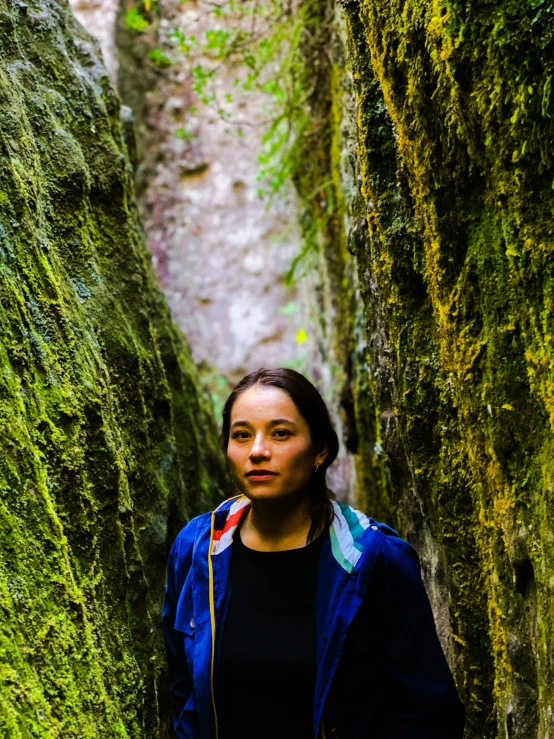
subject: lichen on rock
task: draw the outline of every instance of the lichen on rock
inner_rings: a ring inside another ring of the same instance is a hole
[[[554,31],[552,8],[541,2],[527,5],[515,2],[467,7],[459,3],[376,2],[347,4],[348,35],[359,130],[359,169],[368,225],[367,238],[358,240],[356,248],[370,325],[383,329],[390,352],[388,377],[374,385],[378,403],[393,396],[394,444],[385,443],[393,474],[392,496],[397,524],[418,543],[427,562],[430,588],[437,587],[448,607],[450,652],[468,712],[470,737],[542,738],[552,733],[552,665],[551,658],[553,585],[551,469],[552,441],[552,250],[554,230],[551,152],[554,134],[550,101]],[[382,338],[377,331],[371,348],[376,366]]]
[[[323,1],[302,6],[317,7],[305,38],[326,18],[327,42],[305,53],[308,82],[329,70],[323,84],[304,86],[312,120],[305,131],[321,128],[319,137],[305,140],[311,156],[299,161],[294,178],[323,262],[334,271],[335,280],[324,284],[328,305],[343,307],[332,316],[339,338],[348,337],[341,354],[341,387],[348,387],[348,429],[358,473],[357,494],[359,507],[395,525],[418,549],[438,628],[468,713],[467,739],[545,739],[552,734],[553,668],[551,656],[554,572],[552,516],[553,260],[554,235],[552,169],[554,134],[551,98],[554,40],[554,14],[547,2],[471,5],[453,2],[346,0],[338,7]],[[333,187],[332,216],[341,215],[341,228],[333,233],[331,217],[317,219],[318,195]],[[357,285],[365,302],[366,347],[359,339],[360,316],[352,293]],[[351,175],[338,165],[337,143],[350,154]],[[346,268],[345,241],[359,269],[357,281]],[[350,141],[336,131],[353,117],[355,126]],[[350,81],[354,105],[347,98]]]
[[[209,404],[197,380],[188,349],[172,323],[167,307],[156,285],[137,214],[130,167],[119,117],[120,105],[100,59],[97,45],[73,18],[66,3],[47,0],[20,3],[0,2],[0,318],[2,335],[0,369],[0,609],[0,735],[8,738],[162,737],[167,727],[160,726],[156,692],[164,674],[159,622],[168,544],[187,518],[210,506],[219,495],[222,466]]]

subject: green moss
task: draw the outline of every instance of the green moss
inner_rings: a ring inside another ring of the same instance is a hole
[[[343,47],[333,2],[311,0],[300,7],[304,30],[295,53],[295,93],[306,105],[298,116],[295,144],[287,161],[300,201],[300,223],[304,240],[299,266],[303,263],[316,274],[315,319],[318,323],[319,342],[315,364],[324,363],[332,378],[331,383],[322,382],[322,388],[333,417],[337,420],[343,444],[353,455],[356,472],[355,493],[357,504],[368,510],[367,490],[371,490],[375,513],[385,509],[388,496],[385,470],[379,458],[379,431],[369,369],[364,317],[356,281],[356,265],[349,252],[353,249],[347,242],[347,232],[352,213],[350,199],[352,194],[344,185],[351,175],[351,163],[348,154],[349,121],[347,111],[350,92]],[[381,509],[377,504],[377,489],[383,502]],[[372,411],[374,418],[367,421]]]
[[[164,675],[160,622],[167,549],[185,519],[210,506],[219,494],[223,467],[216,444],[214,423],[187,349],[173,324],[155,281],[137,215],[130,169],[119,122],[119,102],[98,59],[98,51],[64,5],[34,1],[24,10],[15,6],[5,9],[1,30],[0,96],[1,106],[0,321],[2,332],[0,351],[0,611],[0,735],[12,738],[155,737],[160,729],[157,688]]]
[[[554,131],[549,109],[553,35],[552,13],[546,4],[496,3],[468,9],[460,3],[378,2],[348,5],[348,35],[357,105],[361,186],[367,214],[368,236],[354,241],[370,330],[370,357],[381,372],[373,393],[383,421],[383,442],[391,474],[392,506],[400,527],[426,551],[420,532],[428,529],[439,546],[445,564],[454,666],[469,715],[468,737],[546,737],[553,681],[549,644],[552,639],[552,510],[550,453],[552,448],[552,253],[553,239],[551,155]]]

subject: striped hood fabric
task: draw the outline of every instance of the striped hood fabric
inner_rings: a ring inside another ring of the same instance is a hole
[[[212,540],[212,555],[216,555],[220,554],[228,548],[232,543],[234,532],[251,505],[249,499],[243,496],[239,496],[231,505],[227,512],[227,516],[216,519]]]
[[[354,509],[347,505],[333,501],[333,507],[336,515],[330,530],[331,545],[333,554],[338,563],[349,573],[351,573],[362,555],[364,547],[357,541],[370,525],[370,520],[361,512]]]
[[[370,525],[370,521],[366,515],[343,503],[333,501],[334,519],[330,531],[332,553],[336,560],[346,572],[351,573],[359,560],[364,548],[358,541],[362,534]],[[220,517],[215,526],[212,541],[212,556],[220,554],[228,548],[232,543],[234,532],[250,508],[250,501],[245,496],[239,496],[228,509],[226,517]]]

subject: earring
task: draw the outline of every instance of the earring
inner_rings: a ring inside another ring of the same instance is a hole
[[[319,465],[316,465],[314,470],[314,474],[317,473],[318,469],[319,469]]]

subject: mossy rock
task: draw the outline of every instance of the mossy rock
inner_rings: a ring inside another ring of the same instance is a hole
[[[73,18],[65,1],[0,2],[0,356],[0,707],[0,736],[8,738],[68,738],[157,737],[167,732],[159,719],[158,693],[166,701],[160,623],[168,544],[187,518],[211,506],[219,494],[223,467],[210,406],[198,382],[188,349],[173,324],[156,284],[137,214],[132,173],[120,123],[120,105],[103,66],[97,45]]]
[[[554,357],[552,305],[554,282],[553,112],[550,93],[554,68],[554,12],[547,2],[464,5],[456,2],[368,1],[347,4],[348,40],[357,108],[359,172],[368,232],[354,243],[368,320],[371,362],[380,369],[372,386],[377,406],[383,413],[382,435],[391,475],[391,518],[422,550],[430,592],[437,591],[446,606],[449,653],[468,712],[468,735],[472,738],[542,739],[553,732],[554,546],[552,487]]]

